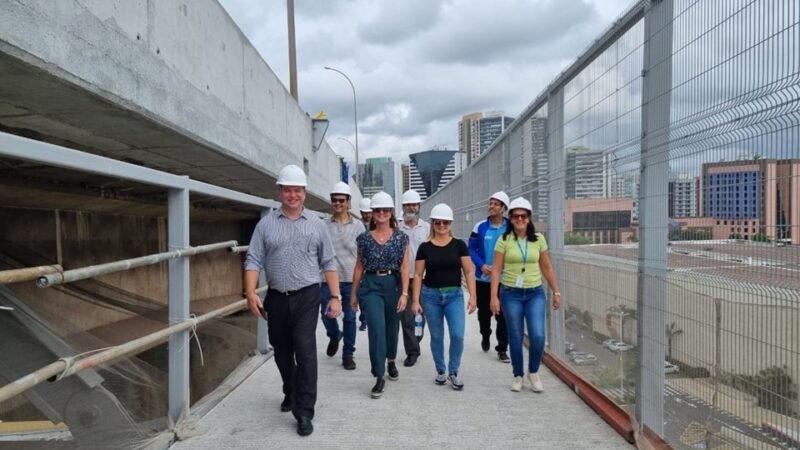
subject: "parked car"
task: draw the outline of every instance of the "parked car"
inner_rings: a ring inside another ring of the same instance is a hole
[[[576,350],[575,345],[574,343],[567,341],[565,341],[565,349],[568,354]]]
[[[586,354],[584,355],[580,355],[572,360],[575,365],[593,365],[597,364],[597,357],[592,354]]]
[[[621,341],[616,339],[608,339],[604,341],[603,340],[602,346],[605,348],[610,349],[611,346],[616,344],[620,344],[624,342]]]
[[[575,358],[586,356],[589,355],[595,356],[587,352],[581,351],[574,351],[569,354],[569,359],[574,361]]]
[[[666,374],[679,373],[680,371],[678,366],[671,363],[665,360],[664,365],[664,373]]]
[[[635,347],[631,345],[623,342],[616,342],[618,343],[611,344],[608,348],[610,351],[615,352],[623,352],[631,350]]]

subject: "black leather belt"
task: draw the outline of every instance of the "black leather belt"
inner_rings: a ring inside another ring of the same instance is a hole
[[[397,270],[378,270],[374,271],[367,271],[368,274],[373,274],[379,276],[385,276],[390,275],[394,273],[397,273]]]
[[[268,292],[270,292],[274,294],[279,294],[285,296],[291,296],[309,288],[314,286],[318,286],[319,285],[312,284],[296,290],[284,291],[282,291],[274,289],[268,289]]]

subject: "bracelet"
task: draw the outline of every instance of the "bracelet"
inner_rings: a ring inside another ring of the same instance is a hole
[[[554,297],[555,296],[559,296],[560,298],[561,294],[561,293],[557,291],[555,292],[553,292]]]
[[[406,292],[404,292],[399,295],[404,296],[408,297],[408,293]]]

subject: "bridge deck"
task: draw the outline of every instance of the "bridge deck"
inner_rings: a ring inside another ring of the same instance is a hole
[[[499,362],[494,352],[483,353],[480,348],[477,320],[471,315],[467,321],[466,340],[461,372],[465,387],[461,392],[433,384],[435,372],[430,353],[428,335],[423,341],[423,353],[417,365],[408,369],[399,364],[400,380],[387,382],[383,398],[375,400],[368,396],[374,380],[370,374],[366,332],[358,332],[355,358],[358,366],[354,372],[342,369],[340,353],[330,359],[324,354],[328,339],[320,322],[317,331],[317,340],[319,367],[318,398],[314,423],[315,431],[311,436],[301,437],[296,434],[296,422],[290,413],[281,413],[278,408],[282,398],[280,377],[273,361],[268,361],[210,412],[201,423],[207,432],[174,445],[172,449],[265,448],[417,448],[421,447],[456,448],[628,449],[633,448],[551,373],[544,366],[541,371],[545,392],[537,395],[527,389],[517,394],[509,390],[512,373],[510,365]],[[399,353],[404,357],[401,339]]]

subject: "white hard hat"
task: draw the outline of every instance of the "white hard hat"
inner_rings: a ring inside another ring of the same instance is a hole
[[[283,186],[299,186],[306,187],[307,185],[306,176],[302,169],[295,165],[287,165],[280,170],[277,184]]]
[[[375,194],[374,194],[371,200],[371,207],[373,210],[377,208],[394,208],[393,200],[389,194],[385,192],[381,191]]]
[[[421,203],[421,198],[419,194],[414,190],[410,189],[402,194],[402,204],[404,205],[406,204]]]
[[[434,206],[431,211],[430,216],[431,221],[435,219],[453,221],[453,211],[447,204],[441,203]]]
[[[369,198],[362,198],[360,202],[359,203],[359,211],[364,212],[370,212],[372,211],[371,206],[371,202]]]
[[[351,196],[351,192],[350,187],[348,184],[341,181],[339,181],[333,185],[333,187],[330,193],[331,195],[336,194],[341,194],[349,196]]]
[[[491,196],[490,199],[495,199],[503,203],[504,206],[507,207],[509,206],[509,199],[508,195],[504,192],[502,191],[498,191]]]
[[[516,209],[523,209],[527,210],[529,214],[532,214],[532,207],[530,202],[522,197],[519,197],[510,202],[509,211]]]

